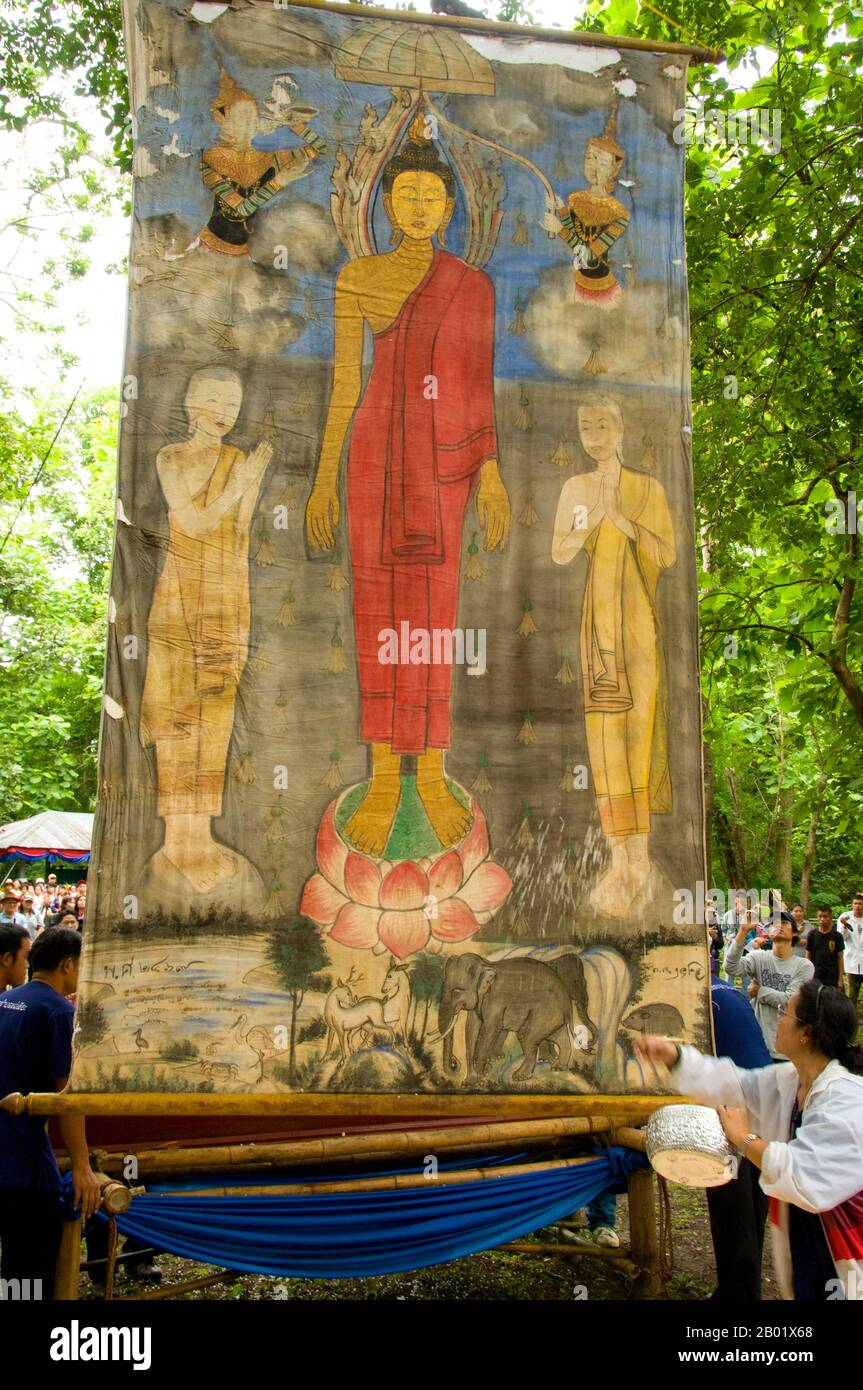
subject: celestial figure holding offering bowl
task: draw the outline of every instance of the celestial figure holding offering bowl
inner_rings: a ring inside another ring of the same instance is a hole
[[[631,912],[633,899],[650,877],[649,838],[652,813],[671,811],[672,799],[667,752],[665,668],[656,599],[659,576],[675,562],[674,534],[665,491],[655,478],[623,466],[623,418],[617,402],[602,396],[578,408],[580,443],[597,468],[571,477],[562,488],[555,523],[551,558],[560,565],[571,563],[584,549],[589,559],[581,622],[580,649],[588,752],[601,828],[610,851],[611,864],[591,894],[591,904],[598,913],[620,918]]]
[[[556,213],[549,211],[542,220],[542,227],[563,239],[573,251],[574,292],[577,298],[602,307],[612,307],[620,298],[622,291],[616,277],[609,267],[608,252],[629,224],[629,213],[613,194],[626,153],[615,138],[616,105],[614,105],[603,136],[591,137],[586,143],[583,168],[589,187],[569,194],[566,206],[561,205]]]
[[[240,375],[225,366],[207,366],[193,373],[184,398],[191,438],[162,448],[156,458],[159,481],[168,507],[168,534],[165,560],[154,591],[147,626],[147,663],[140,722],[142,744],[155,746],[158,811],[165,824],[165,842],[149,863],[158,878],[177,870],[197,893],[206,893],[229,875],[252,870],[245,859],[214,839],[211,820],[222,815],[228,749],[233,729],[237,689],[247,660],[250,625],[248,560],[249,528],[263,476],[273,455],[270,444],[262,442],[247,455],[224,441],[236,423],[244,396]]]
[[[210,109],[221,132],[217,144],[202,151],[201,170],[204,186],[215,195],[211,218],[199,234],[200,245],[219,254],[235,257],[249,256],[250,219],[265,205],[291,182],[307,174],[314,159],[326,150],[325,142],[306,124],[314,109],[294,107],[284,111],[291,129],[304,138],[303,148],[272,151],[259,150],[252,146],[252,139],[273,122],[271,117],[262,127],[257,104],[253,96],[242,88],[222,68],[218,94]]]
[[[509,499],[498,470],[493,381],[494,290],[487,274],[440,248],[455,207],[456,179],[429,136],[421,104],[404,145],[385,165],[382,176],[383,203],[392,228],[393,251],[352,260],[340,271],[335,288],[333,386],[317,473],[306,513],[310,547],[332,548],[339,519],[338,480],[343,445],[350,427],[347,481],[348,534],[354,589],[354,611],[360,697],[360,738],[371,745],[371,780],[366,794],[344,829],[351,843],[371,856],[382,855],[400,803],[401,755],[417,755],[416,790],[441,846],[455,845],[470,829],[470,812],[447,786],[443,755],[451,743],[451,663],[382,663],[381,640],[384,630],[419,632],[451,631],[456,625],[464,513],[473,491],[486,551],[506,546],[510,521]],[[360,400],[364,327],[371,328],[374,357],[370,377]]]

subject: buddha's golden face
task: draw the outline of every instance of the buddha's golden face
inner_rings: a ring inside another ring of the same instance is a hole
[[[386,200],[387,209],[394,227],[405,236],[417,240],[431,238],[450,217],[452,209],[452,200],[448,198],[444,182],[438,175],[429,172],[407,171],[398,175]]]

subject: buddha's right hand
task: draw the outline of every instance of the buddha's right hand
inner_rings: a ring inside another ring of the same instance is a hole
[[[340,510],[337,485],[327,480],[317,480],[314,485],[306,508],[306,527],[308,540],[312,549],[332,549],[335,543],[334,528],[338,527]]]

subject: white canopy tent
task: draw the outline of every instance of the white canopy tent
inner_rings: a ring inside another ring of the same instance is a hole
[[[0,827],[0,860],[9,863],[20,861],[28,865],[43,859],[50,863],[56,862],[72,865],[84,865],[88,863],[92,836],[93,813],[46,811]]]

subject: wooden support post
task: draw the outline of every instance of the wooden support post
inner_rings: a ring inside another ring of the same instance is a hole
[[[54,1301],[78,1301],[79,1295],[81,1240],[81,1218],[70,1221],[64,1221],[55,1274]]]
[[[641,1271],[634,1285],[634,1298],[646,1300],[658,1298],[661,1290],[659,1271],[659,1246],[655,1199],[654,1176],[652,1168],[631,1173],[628,1178],[628,1191],[630,1234],[630,1255]]]

